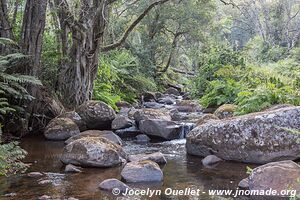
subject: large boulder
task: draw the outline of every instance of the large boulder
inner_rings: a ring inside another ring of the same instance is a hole
[[[214,115],[218,117],[219,119],[223,119],[233,117],[234,115],[235,109],[236,111],[237,106],[232,104],[225,104],[221,106],[214,112]]]
[[[82,132],[78,135],[77,135],[70,137],[67,141],[66,139],[65,144],[69,144],[74,141],[82,138],[89,137],[102,137],[107,139],[116,144],[121,145],[122,145],[122,141],[120,137],[112,132],[113,131],[105,131],[93,130],[89,130],[87,131]]]
[[[73,136],[80,134],[80,131],[78,127],[71,119],[67,118],[53,118],[46,127],[44,131],[44,137],[45,135],[46,139],[53,140],[65,140]]]
[[[88,129],[101,130],[111,129],[111,122],[115,119],[116,114],[115,112],[110,106],[103,102],[99,101],[88,101],[79,107],[77,111],[78,113],[86,124]]]
[[[122,129],[131,127],[133,124],[132,119],[131,121],[128,117],[120,115],[121,116],[117,116],[112,122],[111,128],[114,130]]]
[[[184,136],[181,135],[182,131],[182,126],[173,121],[162,120],[158,119],[151,119],[149,120],[144,120],[140,121],[139,127],[142,133],[143,133],[150,136],[154,136],[166,139],[167,140],[178,139]]]
[[[176,109],[172,109],[174,110],[171,110],[170,114],[173,121],[180,121],[191,122],[195,123],[197,122],[200,117],[201,119],[204,114],[200,112],[180,112]]]
[[[127,154],[123,151],[122,147],[104,138],[95,137],[97,138],[89,137],[86,138],[78,139],[65,146],[61,157],[61,161],[65,164],[71,164],[80,166],[85,167],[110,167],[115,166],[121,164],[125,160],[127,160]]]
[[[300,185],[299,181],[300,175],[300,165],[292,161],[281,161],[279,162],[274,162],[263,165],[253,169],[248,179],[248,185],[250,190],[262,190],[266,191],[270,189],[275,190],[279,192],[286,190],[296,190],[298,195],[300,194]]]
[[[186,146],[188,154],[196,155],[204,157],[213,154],[223,159],[252,163],[259,163],[259,164],[289,159],[294,160],[300,158],[300,142],[299,144],[300,136],[300,107],[290,107],[267,112],[254,113],[224,120],[213,120],[199,126],[192,130],[187,136],[187,141]]]
[[[66,112],[60,115],[59,118],[68,118],[70,119],[77,125],[81,132],[87,130],[86,124],[82,119],[77,112],[73,111],[69,111],[71,112]]]
[[[139,161],[127,163],[123,169],[121,173],[122,178],[127,182],[161,182],[163,179],[163,173],[158,164],[152,161],[146,160],[144,161]]]
[[[170,117],[169,111],[161,109],[151,109],[145,108],[136,111],[133,116],[138,125],[141,120],[156,119],[167,120],[171,120],[171,115]]]

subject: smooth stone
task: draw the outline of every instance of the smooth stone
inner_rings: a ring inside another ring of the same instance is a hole
[[[103,190],[111,191],[115,188],[119,189],[121,193],[126,191],[126,189],[130,189],[130,187],[124,183],[117,179],[112,178],[114,179],[107,179],[102,182],[99,184],[99,188]]]
[[[117,116],[112,122],[111,128],[114,130],[122,129],[131,127],[133,124],[133,123],[128,117],[122,116]]]
[[[126,164],[121,173],[122,178],[127,182],[131,183],[142,182],[161,182],[163,179],[163,173],[158,164],[152,161],[147,160],[145,161],[140,161],[130,162]]]
[[[214,155],[208,155],[210,156],[206,156],[202,161],[202,164],[205,166],[213,165],[217,163],[222,161],[223,160],[218,157]]]
[[[51,197],[47,195],[44,195],[37,198],[40,200],[47,200],[51,199]]]
[[[32,178],[44,176],[44,174],[40,172],[31,172],[27,174],[29,176],[27,177],[32,177]]]
[[[157,153],[146,154],[142,154],[130,155],[129,157],[129,161],[133,162],[136,161],[142,161],[149,160],[155,162],[159,164],[166,164],[167,162],[167,161],[164,155],[160,152],[155,152]]]
[[[150,140],[150,139],[147,135],[143,134],[140,134],[136,136],[136,142],[138,143],[145,144],[149,142]]]
[[[69,164],[65,166],[65,172],[70,173],[78,173],[82,172],[81,169],[81,168],[71,164]]]

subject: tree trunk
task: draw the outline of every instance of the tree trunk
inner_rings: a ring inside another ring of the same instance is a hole
[[[40,64],[42,49],[42,43],[45,24],[46,16],[47,0],[27,0],[26,2],[23,20],[20,45],[22,50],[24,54],[32,56],[32,63],[29,74],[34,76],[39,77],[40,69]]]
[[[12,28],[9,21],[8,17],[7,8],[7,4],[6,0],[0,0],[0,37],[12,39],[14,39],[13,36]],[[10,50],[8,46],[4,45],[0,45],[0,54],[8,53]]]
[[[108,4],[106,0],[97,0],[99,1],[88,0],[82,1],[80,17],[76,20],[71,17],[72,15],[69,10],[68,6],[64,0],[55,0],[56,5],[59,9],[59,15],[60,25],[62,29],[61,33],[62,49],[64,59],[61,64],[59,71],[59,90],[62,95],[63,93],[63,98],[66,104],[71,107],[77,106],[91,99],[93,88],[93,82],[97,74],[99,53],[100,49],[100,44],[102,44],[104,30],[106,25],[106,20],[108,9],[107,10]],[[67,37],[70,32],[71,38]]]

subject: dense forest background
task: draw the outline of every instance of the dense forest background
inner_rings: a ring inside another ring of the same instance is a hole
[[[176,85],[189,94],[190,98],[199,100],[204,107],[217,107],[224,104],[233,104],[237,106],[234,114],[239,115],[259,111],[276,104],[289,104],[300,105],[300,2],[296,0],[96,0],[0,0],[0,103],[1,121],[5,132],[14,133],[21,136],[28,132],[41,130],[47,122],[63,110],[72,110],[88,100],[92,99],[104,101],[117,110],[116,102],[124,101],[134,104],[141,101],[140,96],[147,91],[161,91],[170,85]],[[3,149],[15,148],[15,143]],[[4,153],[6,160],[11,155]],[[22,154],[22,150],[18,149],[18,153]]]

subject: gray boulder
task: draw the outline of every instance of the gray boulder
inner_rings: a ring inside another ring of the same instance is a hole
[[[80,131],[78,127],[71,119],[67,118],[53,118],[46,127],[44,131],[44,135],[46,139],[53,140],[65,140],[73,136],[80,134]]]
[[[158,102],[162,104],[172,105],[176,103],[176,100],[174,98],[167,96],[165,97],[161,97],[163,98],[158,99]]]
[[[210,156],[206,156],[202,161],[202,164],[205,166],[213,165],[217,163],[222,161],[223,160],[214,155],[208,155]]]
[[[252,163],[259,163],[259,164],[289,159],[294,160],[300,158],[300,142],[299,144],[300,136],[300,107],[289,107],[267,112],[255,113],[229,119],[225,120],[213,120],[199,126],[192,130],[187,136],[187,140],[186,147],[189,154],[201,156],[205,157],[213,153],[215,155],[225,160],[231,160]]]
[[[114,130],[122,129],[131,127],[133,124],[133,123],[128,117],[124,116],[117,116],[112,122],[111,128]]]
[[[152,161],[147,160],[145,161],[139,161],[127,163],[123,169],[121,173],[122,178],[127,182],[161,182],[163,179],[163,173],[160,168],[158,164]]]
[[[130,187],[126,185],[126,184],[122,182],[117,179],[108,179],[104,180],[104,181],[100,183],[98,187],[102,190],[112,191],[112,190],[116,188],[119,189],[120,193],[122,193],[126,191],[128,189],[130,189]]]
[[[113,131],[106,131],[92,130],[88,130],[83,132],[78,135],[76,135],[72,137],[65,141],[65,144],[68,144],[76,140],[87,137],[100,137],[105,138],[109,140],[114,143],[122,146],[122,141],[120,137],[112,132]]]
[[[127,160],[127,154],[123,151],[122,147],[110,141],[105,138],[98,137],[92,138],[94,137],[86,137],[88,138],[83,138],[76,140],[65,146],[61,157],[61,161],[65,164],[71,164],[80,166],[85,167],[110,167],[115,166],[121,164],[125,160]]]
[[[77,111],[80,116],[86,124],[88,129],[93,130],[106,130],[111,128],[111,124],[114,119],[115,119],[116,114],[115,112],[110,106],[103,102],[99,101],[88,101],[79,107]]]
[[[268,190],[271,188],[279,192],[288,189],[292,190],[296,190],[298,196],[300,193],[300,186],[299,182],[300,172],[300,165],[292,161],[282,161],[278,162],[274,162],[263,165],[253,169],[248,179],[249,189],[252,190]]]
[[[182,126],[177,124],[176,122],[163,120],[157,119],[151,119],[149,120],[144,120],[140,121],[140,123],[139,127],[142,133],[146,134],[147,135],[154,136],[166,139],[167,140],[169,140],[181,138],[182,128]]]
[[[68,118],[72,120],[78,127],[81,132],[87,130],[87,127],[85,123],[82,119],[77,112],[73,111],[68,112],[64,113],[57,117],[62,118]]]
[[[133,117],[138,125],[141,120],[156,119],[167,120],[171,120],[171,118],[170,114],[168,110],[160,109],[154,109],[145,108],[138,110],[134,113]]]
[[[129,128],[116,130],[115,133],[116,134],[120,137],[122,138],[133,137],[137,136],[137,135],[141,134],[141,131],[135,126],[133,126]]]
[[[147,135],[143,134],[140,134],[136,136],[136,142],[138,143],[145,144],[149,142],[150,140],[150,139]]]
[[[150,160],[159,164],[166,164],[167,162],[167,161],[164,155],[160,152],[155,152],[157,153],[145,154],[141,154],[131,155],[128,157],[131,162],[137,161],[141,161]]]

